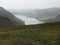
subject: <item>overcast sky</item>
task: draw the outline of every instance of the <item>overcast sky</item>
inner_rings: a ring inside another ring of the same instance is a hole
[[[60,0],[0,0],[0,6],[3,6],[4,8],[15,9],[41,9],[54,7],[60,7]]]

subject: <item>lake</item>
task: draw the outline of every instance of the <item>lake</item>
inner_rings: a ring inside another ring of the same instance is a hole
[[[25,23],[25,25],[30,25],[37,24],[41,24],[45,22],[41,21],[37,20],[39,19],[34,18],[21,15],[15,15],[16,17],[24,21]]]

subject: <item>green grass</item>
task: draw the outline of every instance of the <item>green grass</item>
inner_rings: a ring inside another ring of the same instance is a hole
[[[7,28],[5,29],[1,29],[0,34],[0,45],[33,45],[31,44],[36,45],[60,45],[60,22],[56,22],[58,23],[50,23],[46,24],[48,23],[44,24],[32,25],[28,26],[30,25],[17,27],[16,26]]]

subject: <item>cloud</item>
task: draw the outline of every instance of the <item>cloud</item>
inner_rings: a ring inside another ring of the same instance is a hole
[[[56,7],[60,7],[60,0],[1,0],[0,3],[0,5],[6,8],[11,8],[16,9],[14,8],[19,9],[25,9],[38,8],[43,8]]]

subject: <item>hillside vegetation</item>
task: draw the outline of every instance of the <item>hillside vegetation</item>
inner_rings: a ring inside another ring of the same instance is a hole
[[[25,26],[16,27],[16,26],[3,29],[1,29],[0,34],[0,45],[60,45],[60,22],[55,22],[57,23],[50,23],[46,24],[48,23],[44,24],[32,25],[26,25],[28,26],[23,25]]]

